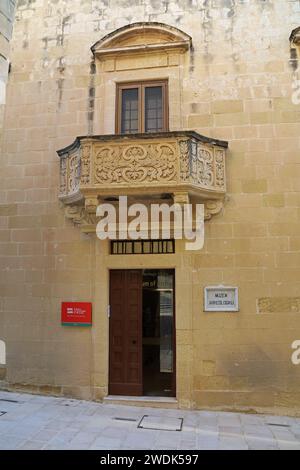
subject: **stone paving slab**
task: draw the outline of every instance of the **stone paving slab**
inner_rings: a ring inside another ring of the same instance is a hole
[[[112,449],[177,450],[245,450],[249,449],[292,450],[300,450],[300,418],[221,412],[167,409],[95,403],[86,401],[0,391],[0,411],[6,411],[0,418],[0,450],[14,450],[18,449],[37,450],[75,449],[106,450]],[[161,429],[139,429],[138,424],[145,415],[155,418],[155,423],[161,424]],[[183,418],[181,431],[167,430],[167,425],[176,422],[175,418]]]

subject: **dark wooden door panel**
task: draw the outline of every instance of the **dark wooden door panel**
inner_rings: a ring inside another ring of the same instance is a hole
[[[123,322],[122,317],[123,307],[125,299],[123,290],[124,276],[122,271],[114,271],[111,275],[111,294],[110,292],[111,300],[111,311],[113,311],[113,315],[111,315],[110,324],[111,333],[110,336],[110,375],[114,383],[123,383],[125,379],[124,374],[123,361],[125,349],[124,347]]]
[[[110,273],[110,343],[109,366],[109,393],[120,395],[142,395],[142,271],[138,270],[112,270]]]

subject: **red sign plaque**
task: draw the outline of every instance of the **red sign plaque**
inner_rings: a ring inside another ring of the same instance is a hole
[[[92,326],[92,303],[88,302],[62,302],[61,311],[61,321],[62,325],[73,326]]]

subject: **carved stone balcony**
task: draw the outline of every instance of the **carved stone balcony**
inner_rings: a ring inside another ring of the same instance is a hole
[[[225,172],[225,151],[228,146],[227,142],[220,141],[202,136],[192,131],[173,132],[121,135],[109,135],[78,137],[72,145],[58,151],[60,159],[60,189],[59,198],[66,206],[66,215],[76,223],[88,226],[95,224],[95,212],[99,200],[110,200],[121,195],[125,195],[137,199],[165,198],[167,194],[175,200],[183,201],[185,196],[204,201],[210,214],[219,211],[226,191]]]

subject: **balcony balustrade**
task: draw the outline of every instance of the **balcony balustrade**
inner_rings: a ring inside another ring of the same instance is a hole
[[[66,206],[66,215],[82,225],[94,225],[96,208],[99,200],[110,200],[122,195],[126,195],[137,200],[142,199],[165,198],[166,193],[176,201],[185,200],[179,197],[184,195],[204,202],[208,211],[211,206],[211,213],[222,205],[226,189],[225,166],[225,154],[227,146],[227,142],[205,137],[193,131],[138,134],[90,136],[78,137],[72,145],[58,151],[60,159],[60,185],[59,198]]]

